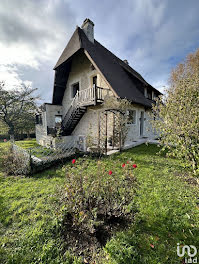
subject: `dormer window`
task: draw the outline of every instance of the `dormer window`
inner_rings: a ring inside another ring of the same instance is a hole
[[[151,100],[152,100],[152,90],[146,87],[145,86],[144,93],[145,97]]]
[[[148,89],[147,90],[147,98],[151,100],[152,98],[152,91]]]
[[[145,86],[144,91],[144,95],[147,99],[147,88]]]

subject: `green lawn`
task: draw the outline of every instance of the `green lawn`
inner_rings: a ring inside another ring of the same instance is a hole
[[[29,139],[31,140],[15,141],[15,143],[16,145],[28,151],[31,149],[31,153],[32,155],[37,157],[40,158],[50,154],[54,152],[55,151],[49,148],[42,147],[41,145],[37,144],[36,139]]]
[[[128,230],[118,233],[108,242],[103,250],[105,256],[101,263],[118,264],[128,263],[137,264],[161,264],[182,263],[182,259],[177,256],[176,251],[177,243],[191,245],[199,246],[199,224],[198,187],[197,180],[193,179],[183,168],[182,164],[178,160],[167,158],[163,155],[157,155],[159,148],[154,145],[142,145],[129,150],[103,159],[103,163],[107,165],[107,170],[117,171],[121,171],[121,164],[130,160],[136,163],[138,167],[134,170],[135,176],[138,182],[137,193],[135,200],[137,214]],[[72,163],[67,163],[64,168],[61,167],[53,168],[42,173],[29,177],[19,177],[5,176],[1,167],[0,172],[0,207],[1,211],[0,218],[0,234],[1,238],[0,243],[0,263],[15,263],[19,264],[48,263],[82,263],[68,253],[64,253],[62,249],[62,241],[57,231],[61,217],[60,208],[62,204],[60,200],[60,193],[63,188],[65,180],[65,170],[70,169]],[[88,169],[92,169],[94,174],[96,169],[97,160],[88,158],[89,164]],[[26,141],[18,144],[29,147],[35,146],[35,141],[30,142]],[[7,143],[0,143],[1,150],[6,147]],[[83,163],[82,158],[78,158],[78,164]],[[116,166],[112,167],[113,160]]]

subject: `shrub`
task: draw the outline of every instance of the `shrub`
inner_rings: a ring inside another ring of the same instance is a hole
[[[64,199],[65,203],[63,209],[64,213],[63,224],[63,232],[68,243],[72,242],[72,246],[76,253],[83,248],[90,248],[91,252],[88,254],[93,254],[92,247],[96,249],[105,244],[107,240],[111,237],[112,233],[117,230],[128,225],[132,220],[134,212],[134,200],[136,180],[133,174],[133,168],[131,163],[125,165],[125,167],[121,164],[120,168],[113,162],[109,168],[104,166],[106,165],[99,159],[94,165],[85,160],[75,161],[73,159],[71,169],[66,172],[66,181]]]
[[[29,164],[29,160],[25,157],[23,153],[14,153],[14,152],[11,145],[5,153],[4,151],[3,158],[3,164],[4,170],[7,175],[24,175],[28,174],[30,169]]]
[[[154,122],[154,126],[160,131],[161,141],[168,150],[170,155],[182,159],[186,167],[191,167],[195,174],[199,175],[199,107],[198,109],[199,101],[199,72],[198,68],[199,56],[199,48],[194,54],[190,54],[183,64],[179,64],[175,70],[171,74],[171,85],[165,97],[164,104],[159,99],[153,109],[155,116],[160,118],[155,118]]]

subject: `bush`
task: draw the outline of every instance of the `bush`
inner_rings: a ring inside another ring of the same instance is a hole
[[[155,116],[160,118],[155,118],[154,123],[155,128],[159,130],[161,138],[161,142],[168,150],[170,155],[179,158],[184,161],[185,166],[191,167],[195,175],[199,175],[199,107],[198,109],[199,101],[199,52],[199,48],[195,53],[189,55],[184,63],[178,65],[176,69],[171,74],[171,83],[170,88],[167,92],[163,104],[159,99],[153,109]]]
[[[110,165],[114,168],[114,172],[108,169],[102,161],[98,159],[96,166],[89,163],[89,161],[81,160],[76,162],[66,174],[66,181],[64,199],[65,203],[63,209],[64,213],[63,224],[63,235],[67,241],[76,253],[79,251],[86,249],[90,249],[88,255],[92,255],[94,251],[105,245],[107,241],[115,231],[126,226],[133,221],[134,210],[134,201],[136,180],[133,174],[133,168],[131,163],[127,164],[123,167],[118,168],[115,162]]]
[[[14,153],[14,152],[11,145],[3,155],[3,164],[4,170],[7,175],[25,175],[29,173],[30,168],[29,164],[30,165],[28,160],[27,157],[25,157],[23,153]]]

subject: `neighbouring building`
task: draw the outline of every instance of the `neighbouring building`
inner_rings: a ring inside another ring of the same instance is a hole
[[[127,60],[121,60],[96,40],[94,38],[94,24],[90,19],[85,19],[81,28],[77,27],[54,68],[55,72],[53,96],[52,103],[46,103],[40,108],[40,112],[36,117],[36,138],[38,143],[44,146],[56,146],[56,142],[60,142],[68,144],[72,141],[76,141],[82,149],[87,150],[89,138],[93,138],[93,144],[98,147],[101,145],[109,149],[118,148],[121,143],[120,133],[118,131],[118,123],[124,114],[128,116],[127,133],[123,145],[130,145],[134,142],[144,138],[149,139],[155,139],[157,135],[150,123],[152,107],[155,98],[161,94],[160,92],[145,81],[143,77],[130,66]],[[104,102],[112,97],[116,98],[127,99],[132,105],[124,113],[118,109],[107,108]],[[59,130],[61,136],[57,137]]]

